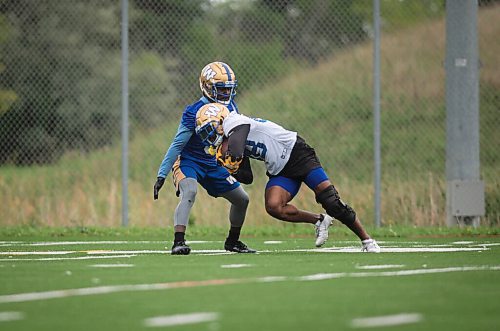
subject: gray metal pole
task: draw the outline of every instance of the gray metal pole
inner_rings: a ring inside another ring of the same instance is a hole
[[[446,0],[446,58],[445,62],[446,72],[446,167],[447,189],[447,222],[449,226],[462,223],[475,225],[479,225],[479,216],[484,215],[484,185],[480,178],[479,117],[479,55],[477,35],[477,0]]]
[[[375,200],[374,204],[375,214],[375,225],[380,228],[381,224],[381,136],[380,101],[380,0],[373,0],[373,7],[374,33],[373,65],[373,84],[374,92],[373,96],[374,118],[374,167],[375,173],[374,188]]]
[[[122,226],[128,226],[128,142],[129,138],[128,103],[128,0],[122,0],[122,23],[121,36],[122,58],[122,125],[121,129],[122,143]]]

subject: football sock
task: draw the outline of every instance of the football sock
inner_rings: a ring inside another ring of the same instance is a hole
[[[183,232],[175,232],[174,235],[174,241],[177,242],[185,241],[185,233]]]
[[[237,227],[231,226],[227,240],[229,242],[237,242],[239,239],[240,234],[241,230],[241,227]]]

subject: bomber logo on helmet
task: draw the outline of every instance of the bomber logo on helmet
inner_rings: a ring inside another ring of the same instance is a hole
[[[200,88],[205,97],[207,97],[210,101],[220,103],[224,105],[229,105],[236,93],[237,81],[233,70],[226,63],[220,62],[212,62],[205,66],[202,70],[199,78]]]
[[[206,146],[218,146],[222,142],[223,136],[223,129],[222,125],[224,120],[230,113],[227,107],[221,104],[215,103],[211,103],[203,106],[199,109],[196,115],[196,123],[195,132]]]

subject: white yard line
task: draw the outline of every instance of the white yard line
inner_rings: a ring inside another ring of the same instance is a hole
[[[82,253],[86,253],[90,255],[96,255],[117,254],[170,254],[170,251],[164,250],[91,250],[87,251],[79,251]]]
[[[128,255],[115,255],[97,256],[99,255],[93,256],[69,257],[55,258],[16,258],[0,259],[0,261],[6,262],[17,261],[50,261],[71,260],[80,260],[99,259],[103,259],[124,258],[128,258],[138,256],[134,254],[130,254]]]
[[[153,317],[148,319],[144,320],[144,325],[148,327],[160,327],[181,325],[202,323],[203,322],[209,322],[216,321],[219,317],[219,313],[209,312],[200,312],[198,313],[182,314],[174,315]]]
[[[226,265],[221,265],[221,268],[239,268],[250,267],[253,265],[249,264],[228,264]]]
[[[433,252],[437,253],[444,252],[456,252],[479,251],[488,250],[487,248],[481,247],[431,247],[412,247],[408,248],[396,247],[390,247],[383,246],[381,249],[381,253],[410,253]],[[361,253],[365,254],[365,252],[361,252],[361,247],[334,247],[330,248],[310,249],[301,249],[281,250],[281,252],[308,252],[331,253]],[[259,251],[262,252],[271,252],[269,251]]]
[[[401,268],[405,267],[405,265],[397,264],[399,265],[357,265],[356,268],[358,269],[371,270],[382,269]]]
[[[311,281],[341,278],[384,277],[404,276],[428,274],[456,272],[477,271],[500,271],[500,265],[494,266],[483,265],[483,266],[452,267],[444,268],[403,270],[399,271],[340,273],[326,273],[309,275],[296,277],[280,276],[271,276],[255,278],[223,279],[217,279],[197,281],[187,281],[164,283],[140,284],[116,285],[71,289],[59,290],[40,292],[33,292],[3,295],[0,296],[0,303],[26,302],[49,299],[114,293],[123,292],[161,290],[180,288],[188,288],[210,286],[249,283],[269,283],[283,281]]]
[[[169,241],[67,241],[45,242],[33,242],[11,241],[0,241],[0,247],[17,246],[57,246],[80,245],[95,245],[104,244],[108,245],[129,244],[164,244]],[[192,241],[187,241],[188,244],[219,243],[223,241],[198,241],[194,240]]]
[[[63,255],[77,253],[77,251],[13,251],[9,252],[0,252],[0,255],[16,256],[27,255]]]
[[[466,267],[450,267],[444,268],[422,269],[416,269],[395,271],[373,272],[340,273],[322,273],[304,276],[298,278],[299,280],[306,281],[312,281],[330,279],[343,278],[354,277],[352,278],[373,277],[383,277],[406,276],[429,274],[444,273],[454,272],[477,271],[496,271],[500,270],[500,266],[470,266]]]
[[[132,264],[95,264],[93,265],[89,265],[89,267],[100,268],[118,268],[129,267],[133,267],[136,265]]]
[[[0,322],[2,322],[20,320],[24,319],[24,313],[20,312],[10,311],[6,311],[4,312],[0,312]]]
[[[351,321],[351,326],[355,328],[365,328],[374,327],[391,326],[407,324],[416,323],[422,321],[423,319],[422,315],[418,313],[401,313],[401,314],[381,316],[374,317],[356,318]]]

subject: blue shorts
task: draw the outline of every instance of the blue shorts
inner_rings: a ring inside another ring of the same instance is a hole
[[[303,180],[297,179],[293,179],[288,177],[282,176],[272,176],[266,185],[266,190],[270,187],[275,186],[279,186],[281,187],[290,193],[292,198],[297,194],[299,190]],[[329,179],[323,168],[319,167],[312,170],[307,174],[303,181],[309,188],[313,190],[317,186],[324,181]]]
[[[179,191],[179,182],[186,177],[195,179],[207,192],[210,196],[217,197],[226,192],[236,189],[240,184],[224,167],[216,165],[214,166],[206,164],[200,161],[198,162],[194,160],[178,157],[172,168],[173,179],[177,195]]]

